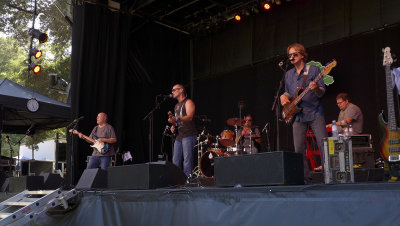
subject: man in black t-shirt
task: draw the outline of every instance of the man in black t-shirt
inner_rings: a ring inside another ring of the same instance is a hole
[[[107,123],[108,117],[106,113],[102,112],[97,115],[97,124],[92,131],[89,137],[100,142],[102,142],[109,145],[108,151],[104,154],[100,153],[100,151],[95,148],[93,148],[92,156],[90,157],[89,162],[86,169],[91,169],[101,167],[102,170],[107,170],[111,160],[111,156],[115,155],[113,144],[117,142],[117,140],[114,129],[112,126]],[[84,139],[88,142],[91,143],[90,141],[86,140],[81,132],[79,133],[79,137]]]

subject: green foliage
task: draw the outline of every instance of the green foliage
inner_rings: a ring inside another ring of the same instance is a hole
[[[42,70],[39,74],[35,75],[31,72],[28,80],[27,64],[30,41],[30,35],[28,31],[32,26],[33,14],[24,11],[33,11],[34,1],[30,0],[0,0],[0,31],[3,35],[0,34],[0,79],[6,78],[13,81],[34,91],[50,97],[59,101],[66,102],[67,98],[66,94],[51,88],[48,74],[54,73],[68,82],[70,81],[70,65],[71,61],[70,57],[72,33],[72,29],[63,16],[57,9],[55,5],[59,6],[60,10],[71,19],[72,17],[72,5],[70,0],[37,0],[37,11],[38,15],[35,24],[35,28],[47,33],[49,37],[49,42],[39,45],[38,41],[34,39],[33,47],[43,50],[43,57],[37,60],[32,57],[33,62],[41,65]],[[55,138],[57,131],[61,137],[65,137],[65,128],[37,133],[33,137],[27,137],[22,140],[23,144],[32,145],[37,149],[37,144],[49,138]],[[17,156],[18,145],[15,144],[24,135],[8,134],[13,145],[14,155]],[[7,134],[3,134],[2,139],[2,155],[9,156],[9,146],[6,142],[5,138]],[[59,84],[54,88],[63,89]]]
[[[325,84],[326,85],[328,86],[334,83],[334,81],[333,76],[328,75],[324,75],[323,80]],[[311,65],[319,67],[320,70],[322,71],[324,67],[320,62],[312,61],[311,61],[307,63],[307,65]]]

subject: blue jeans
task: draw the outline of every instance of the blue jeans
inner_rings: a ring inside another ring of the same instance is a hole
[[[87,169],[91,169],[98,168],[100,166],[102,170],[107,170],[108,166],[109,167],[111,159],[111,156],[90,156],[89,162],[87,166]]]
[[[312,121],[308,122],[303,122],[295,121],[293,124],[293,135],[295,150],[296,153],[303,153],[304,173],[304,178],[311,178],[311,170],[313,170],[309,168],[308,160],[306,156],[306,133],[308,125],[310,125],[316,137],[317,142],[319,149],[321,153],[321,164],[323,167],[323,156],[324,152],[323,147],[323,138],[328,136],[324,116],[321,116],[316,119]]]
[[[196,140],[196,136],[188,136],[190,137],[185,137],[180,140],[175,140],[174,147],[173,157],[172,159],[173,163],[181,169],[182,169],[182,160],[183,162],[183,169],[184,173],[188,176],[192,173],[193,167],[193,150]]]

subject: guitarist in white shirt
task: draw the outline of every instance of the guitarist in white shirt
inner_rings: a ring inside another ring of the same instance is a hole
[[[321,99],[325,92],[325,85],[321,78],[318,82],[314,82],[315,79],[321,72],[319,68],[315,66],[306,66],[308,55],[303,45],[296,43],[290,45],[287,49],[288,58],[295,67],[285,73],[285,93],[279,97],[283,106],[290,104],[291,100],[295,100],[296,92],[300,87],[304,90],[307,86],[312,90],[305,95],[299,104],[299,106],[302,110],[294,116],[295,118],[293,125],[293,136],[295,152],[303,154],[304,172],[305,183],[311,183],[311,170],[306,155],[306,135],[307,127],[310,125],[316,137],[319,149],[323,150],[323,139],[327,134]],[[321,152],[321,158],[323,161],[323,151]]]
[[[90,156],[89,162],[86,169],[91,169],[100,167],[102,170],[106,170],[109,166],[111,161],[111,157],[115,154],[114,148],[112,144],[116,143],[117,141],[116,135],[113,127],[107,123],[108,119],[108,114],[102,112],[97,115],[97,124],[92,131],[89,137],[100,142],[104,142],[106,149],[104,154],[100,153],[100,151],[95,148],[93,148],[92,156]],[[86,139],[82,133],[79,133],[79,138],[84,139],[89,143],[93,143]]]

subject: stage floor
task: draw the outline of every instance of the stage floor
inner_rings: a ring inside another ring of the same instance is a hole
[[[370,183],[325,185],[275,186],[226,188],[208,187],[186,187],[145,190],[118,190],[84,191],[80,192],[80,202],[76,209],[58,216],[43,215],[34,221],[38,225],[159,225],[282,225],[399,225],[400,218],[400,183]]]

